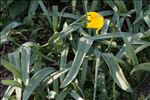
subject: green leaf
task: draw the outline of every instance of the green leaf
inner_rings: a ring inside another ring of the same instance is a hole
[[[88,33],[81,28],[78,30],[79,33],[86,37],[87,35],[87,37],[90,36]]]
[[[95,11],[99,8],[97,6],[99,2],[98,0],[93,0],[91,4],[90,11]]]
[[[67,69],[64,69],[53,73],[48,77],[44,80],[43,81],[41,84],[41,90],[44,90],[47,85],[50,84],[55,80],[60,77],[65,73],[69,71],[68,67]]]
[[[52,84],[53,84],[53,89],[57,94],[59,91],[59,84],[58,79],[55,79]]]
[[[38,0],[38,2],[43,11],[47,18],[50,25],[52,24],[51,18],[48,11],[43,3],[43,1],[42,0]]]
[[[22,25],[22,23],[18,22],[12,22],[6,26],[0,33],[0,43],[3,43],[8,41],[7,35],[8,36],[10,32],[10,31],[18,26]]]
[[[113,34],[111,33],[106,33],[108,34],[104,34],[97,36],[87,36],[90,38],[94,40],[100,40],[98,41],[108,39],[112,38]],[[126,32],[116,32],[114,36],[114,38],[122,38],[122,34],[123,34],[128,37],[129,35],[130,37],[134,35],[133,34]]]
[[[128,27],[128,31],[131,32],[132,32],[133,28],[132,27],[131,20],[130,22],[129,18],[126,18],[127,25]]]
[[[128,92],[132,92],[132,90],[123,73],[120,67],[116,61],[115,60],[113,54],[109,53],[103,53],[102,56],[108,67],[109,67],[110,73],[113,79],[117,84],[120,88]]]
[[[2,80],[2,83],[5,85],[10,85],[10,86],[22,88],[22,84],[21,84],[18,82],[14,80]]]
[[[118,9],[114,2],[112,1],[107,0],[103,1],[105,2],[113,9],[115,13],[118,13]]]
[[[129,58],[130,60],[131,58],[131,60],[134,65],[138,65],[138,60],[133,48],[133,47],[129,41],[128,41],[127,37],[126,37],[122,34],[124,42],[125,42],[125,49],[127,54]]]
[[[58,15],[66,18],[78,19],[80,17],[76,15],[71,13],[65,13],[65,11],[62,15],[62,13],[58,13]]]
[[[60,33],[60,36],[65,37],[71,33],[75,31],[80,28],[82,27],[78,25],[73,25],[65,27]]]
[[[21,69],[20,66],[20,53],[17,49],[15,52],[11,53],[8,54],[9,62],[13,64],[14,65],[16,66],[14,67],[18,67],[16,68]],[[19,83],[21,86],[22,81],[21,79],[16,76],[14,78],[15,82],[16,80],[19,84],[18,83],[18,87],[15,88],[16,96],[16,98],[20,99],[19,98],[21,99],[22,91],[21,87],[20,88]],[[17,84],[17,83],[16,82],[16,84]]]
[[[69,93],[75,100],[85,100],[75,91],[71,91],[73,92]]]
[[[38,6],[38,2],[33,0],[33,1],[30,2],[30,6],[28,12],[28,16],[31,20],[33,16],[34,15],[36,10]]]
[[[69,47],[66,47],[61,54],[60,63],[60,70],[66,69],[67,58],[68,54]],[[63,81],[65,76],[63,74],[60,78],[61,83]]]
[[[77,0],[72,0],[71,2],[72,6],[71,6],[73,11],[77,10],[75,9],[76,7]]]
[[[150,63],[143,63],[138,65],[132,69],[131,74],[135,73],[133,72],[142,71],[146,71],[150,72]]]
[[[7,61],[3,59],[1,59],[1,63],[5,68],[11,72],[17,77],[21,79],[22,77],[20,70],[21,69],[19,69],[15,66]]]
[[[32,51],[40,56],[46,60],[50,61],[51,62],[58,63],[56,61],[45,55],[38,51],[34,49],[31,49]]]
[[[144,15],[144,19],[150,29],[150,15],[146,15],[145,17]]]
[[[101,31],[101,34],[107,34],[108,29],[110,22],[110,20],[105,20],[104,26],[103,27]]]
[[[58,27],[58,6],[53,6],[52,18],[53,24],[52,22],[53,27],[53,31],[56,32]]]
[[[41,57],[38,57],[40,56],[35,54],[31,56],[33,57],[30,59],[35,61],[33,62],[34,64],[33,68],[34,66],[34,73],[39,72],[37,71],[41,70],[41,66],[42,62],[41,61]]]
[[[95,49],[94,54],[95,52],[96,60],[95,71],[95,75],[94,88],[93,96],[93,100],[96,100],[96,96],[97,86],[98,75],[100,64],[100,57],[101,53],[102,52],[98,51],[98,49]]]
[[[26,0],[20,0],[18,1],[14,1],[11,5],[10,4],[8,8],[10,17],[13,19],[17,17],[19,15],[26,12],[23,12],[27,9],[29,2]]]
[[[82,88],[83,88],[86,80],[88,67],[88,60],[89,59],[85,58],[82,65],[81,77],[79,82],[79,86]]]
[[[98,79],[97,87],[99,87],[101,92],[100,94],[100,98],[102,98],[103,100],[107,99],[106,100],[108,99],[108,95],[106,87],[105,76],[105,74],[101,72],[99,72]],[[98,94],[97,93],[97,95],[98,95]]]
[[[36,10],[38,7],[39,3],[36,1],[34,0],[30,2],[29,10],[28,11],[28,16],[24,19],[25,23],[30,24],[32,23],[32,19],[34,15]]]
[[[8,54],[9,62],[14,65],[15,65],[15,68],[16,66],[19,70],[20,68],[20,56],[19,52],[15,51],[17,52],[10,53]]]
[[[88,3],[88,0],[84,0],[82,4],[83,8],[84,6],[84,11],[87,13],[88,10],[87,9],[88,5],[87,7]]]
[[[150,96],[150,94],[143,99],[148,100],[149,100]]]
[[[136,24],[138,23],[139,25],[138,21],[139,23],[143,18],[143,13],[139,13],[141,14],[134,20],[133,24],[133,26],[134,24],[137,29]]]
[[[150,43],[146,43],[142,45],[137,47],[135,51],[135,53],[137,53],[141,51],[146,48],[150,47]]]
[[[127,12],[127,9],[123,0],[114,0],[115,3],[118,7],[120,12],[125,13]]]
[[[126,53],[125,46],[124,44],[121,49],[120,47],[120,49],[116,55],[117,58],[122,59]]]
[[[63,88],[72,82],[72,81],[76,76],[77,75],[81,65],[83,61],[86,54],[90,48],[93,42],[93,40],[89,38],[81,37],[83,38],[80,38],[77,51],[75,55],[75,58],[74,59],[70,70],[66,77],[62,83],[60,87]]]
[[[138,16],[139,16],[142,10],[142,0],[133,0],[133,1],[135,8],[137,17]]]
[[[103,16],[108,16],[113,14],[114,12],[111,10],[104,10],[106,11],[102,11],[99,13]]]
[[[57,95],[56,100],[65,100],[65,98],[67,95],[71,90],[70,88],[64,88],[66,89],[62,89],[64,90],[62,91]]]
[[[15,87],[9,86],[5,92],[4,96],[3,96],[2,100],[9,100],[11,96],[15,89]]]
[[[122,29],[124,21],[125,21],[125,17],[121,17],[118,21],[118,28]]]
[[[29,80],[29,76],[30,62],[30,57],[31,49],[28,47],[21,47],[21,68],[22,76],[22,80],[26,86],[27,85],[28,85]]]
[[[1,11],[4,10],[5,7],[7,9],[10,4],[13,3],[14,0],[1,0],[0,5],[1,5],[1,9],[0,7]]]
[[[28,86],[26,86],[23,92],[23,100],[28,100],[28,99],[35,89],[43,79],[47,77],[47,75],[48,75],[54,72],[55,70],[53,68],[47,67],[49,68],[45,68],[39,71],[33,75],[29,81],[29,82]]]

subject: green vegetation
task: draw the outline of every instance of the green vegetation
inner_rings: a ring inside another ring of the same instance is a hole
[[[1,51],[1,67],[5,68],[13,74],[13,79],[4,80],[0,81],[5,85],[9,85],[3,96],[2,100],[46,100],[72,100],[73,98],[76,100],[146,100],[150,99],[150,21],[150,6],[148,0],[133,0],[129,1],[123,0],[68,0],[61,0],[57,1],[51,0],[19,0],[21,1],[13,0],[1,0],[1,13],[0,22],[1,30],[0,37],[1,45],[0,43]],[[91,11],[98,12],[105,18],[105,23],[102,29],[99,31],[100,35],[97,35],[95,29],[86,29],[86,13]]]

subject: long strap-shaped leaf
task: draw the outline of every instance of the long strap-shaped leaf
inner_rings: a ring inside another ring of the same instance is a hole
[[[108,66],[110,71],[110,73],[113,79],[117,84],[119,87],[128,92],[132,92],[132,90],[129,84],[124,76],[124,75],[120,67],[117,62],[116,62],[112,53],[103,53],[102,56],[104,60]]]
[[[28,47],[22,47],[21,50],[21,66],[22,78],[25,85],[28,85],[29,77],[29,71],[30,63],[30,59],[31,49]]]
[[[13,74],[21,79],[22,77],[20,70],[21,69],[19,69],[14,65],[3,59],[1,59],[1,64],[8,70],[13,73]]]
[[[14,75],[14,80],[8,81],[10,80],[6,81],[8,80],[5,81],[7,85],[8,82],[8,86],[9,85],[17,87],[15,88],[16,96],[16,97],[18,100],[21,99],[22,93],[22,87],[21,89],[22,85],[22,83],[21,85],[22,81],[19,77],[15,76]],[[16,65],[14,66],[21,70],[20,65],[20,55],[18,51],[14,51],[16,52],[10,53],[8,54],[9,62],[14,65]]]
[[[150,73],[150,62],[146,63],[143,63],[138,65],[132,69],[131,74],[133,74],[133,72],[140,71],[149,71]]]
[[[70,70],[66,77],[62,83],[60,87],[63,88],[72,82],[72,81],[76,76],[79,70],[82,63],[87,52],[91,46],[93,42],[93,40],[89,38],[81,37],[83,38],[80,38],[77,51],[75,55],[75,58],[74,59]]]
[[[95,52],[96,59],[95,72],[95,76],[94,87],[93,100],[96,100],[96,95],[97,87],[98,73],[99,68],[100,64],[100,57],[101,53],[102,52],[98,51],[98,49],[95,49],[94,54]]]
[[[15,89],[15,87],[11,86],[9,86],[5,92],[4,96],[3,96],[2,100],[9,100],[11,96]]]
[[[29,82],[28,86],[26,86],[23,92],[23,100],[28,100],[28,99],[32,93],[42,80],[48,75],[55,71],[53,68],[49,67],[47,68],[45,68],[41,70],[34,74],[30,80],[29,81]]]
[[[8,41],[8,37],[7,37],[10,33],[10,31],[18,26],[22,25],[22,23],[18,22],[13,22],[9,24],[0,32],[0,43],[4,43],[4,42]]]
[[[21,85],[18,81],[14,80],[2,80],[2,82],[3,84],[11,86],[16,87],[22,88],[22,83]]]
[[[38,0],[38,2],[40,6],[47,18],[50,25],[51,25],[52,21],[51,22],[51,18],[48,11],[45,6],[42,0]]]
[[[131,41],[128,41],[127,37],[123,34],[121,34],[122,36],[126,47],[125,48],[127,54],[134,65],[138,65],[139,63],[136,55],[134,51],[134,49],[130,42]]]

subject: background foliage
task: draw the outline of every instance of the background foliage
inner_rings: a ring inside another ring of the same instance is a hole
[[[119,99],[126,100],[148,100],[150,96],[150,56],[150,8],[148,0],[134,0],[130,1],[120,0],[101,0],[103,1],[95,0],[62,0],[58,1],[48,0],[34,0],[30,1],[24,0],[16,1],[18,0],[1,0],[1,14],[0,21],[1,31],[0,35],[1,45],[0,43],[1,51],[1,66],[5,68],[13,74],[13,78],[8,80],[2,80],[2,84],[9,85],[3,96],[3,100],[13,99],[24,100],[30,100],[34,99],[39,100],[51,99],[60,100],[69,100],[73,99],[80,100],[115,100]],[[90,11],[100,12],[105,18],[105,24],[101,30],[100,35],[96,35],[95,30],[85,28],[83,15]]]

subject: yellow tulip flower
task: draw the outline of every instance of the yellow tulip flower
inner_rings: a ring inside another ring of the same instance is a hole
[[[98,13],[96,12],[88,12],[87,15],[87,20],[88,20],[87,24],[87,28],[92,28],[96,29],[96,34],[98,34],[98,31],[103,27],[104,23],[104,17]]]

